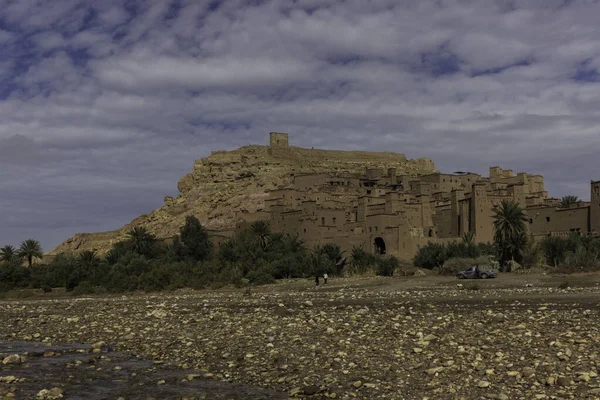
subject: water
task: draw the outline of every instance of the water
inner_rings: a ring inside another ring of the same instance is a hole
[[[156,364],[150,359],[115,351],[105,346],[100,353],[93,353],[89,345],[56,345],[48,346],[44,343],[0,341],[0,360],[11,354],[25,355],[27,359],[21,364],[0,365],[0,377],[13,376],[26,379],[22,382],[10,383],[0,382],[0,396],[13,392],[18,399],[34,398],[40,390],[58,387],[64,389],[64,399],[83,399],[90,400],[117,399],[122,396],[125,400],[141,399],[244,399],[253,400],[288,399],[286,394],[261,388],[198,377],[190,381],[186,377],[191,374],[203,375],[199,371],[185,370],[169,364]]]

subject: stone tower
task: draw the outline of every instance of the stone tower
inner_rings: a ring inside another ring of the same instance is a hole
[[[476,183],[472,185],[471,206],[471,222],[470,231],[474,233],[477,242],[493,242],[493,227],[491,218],[493,213],[491,209],[491,205],[488,198],[486,185]]]
[[[270,132],[270,145],[268,151],[270,155],[275,156],[286,155],[289,148],[288,134],[286,133]]]
[[[590,214],[590,231],[596,234],[600,234],[600,181],[591,181]]]

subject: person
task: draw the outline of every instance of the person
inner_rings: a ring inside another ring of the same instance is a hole
[[[315,277],[315,281],[316,289],[318,289],[319,285],[319,276],[318,273]]]
[[[327,284],[328,276],[327,272],[325,272],[323,278],[324,276],[324,284]]]
[[[480,274],[479,265],[477,264],[475,264],[475,277],[478,278],[479,278]]]

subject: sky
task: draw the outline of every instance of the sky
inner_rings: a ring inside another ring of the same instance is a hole
[[[543,175],[551,196],[575,195],[588,201],[590,180],[600,180],[600,30],[598,1],[518,0],[507,1],[383,0],[202,0],[0,0],[0,246],[34,238],[48,251],[75,233],[115,230],[140,215],[162,206],[164,195],[177,195],[177,181],[192,169],[194,160],[208,156],[212,150],[227,150],[250,144],[267,144],[269,131],[288,132],[292,146],[403,152],[410,158],[429,157],[441,172],[470,171],[487,175],[491,165]]]

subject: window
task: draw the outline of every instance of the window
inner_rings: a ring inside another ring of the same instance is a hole
[[[305,227],[303,231],[304,231],[305,234],[306,232],[306,228]]]
[[[550,217],[548,217],[550,216],[546,217],[546,222],[550,222]]]
[[[336,224],[336,217],[333,217],[332,220],[333,224]]]
[[[372,227],[369,227],[369,232],[372,232]]]
[[[325,217],[322,217],[322,225],[325,225]]]

